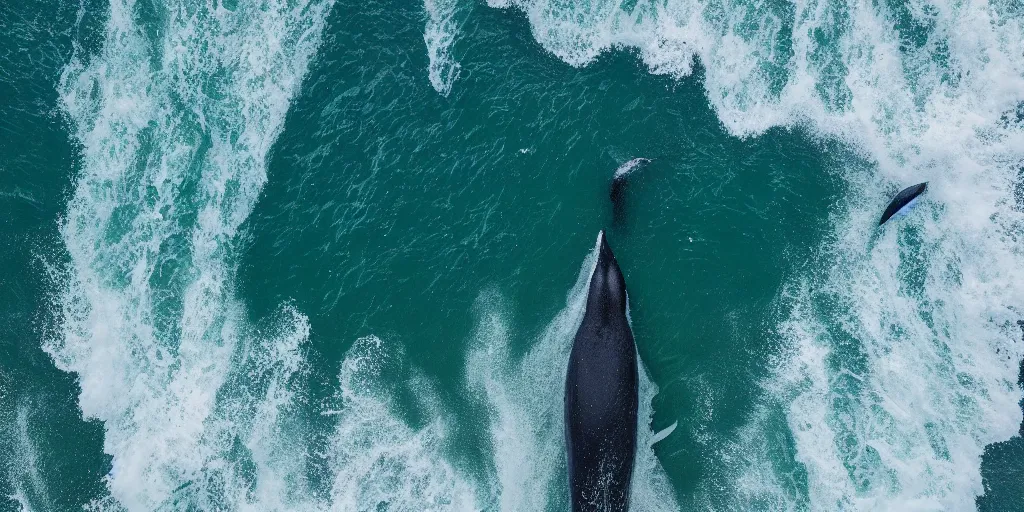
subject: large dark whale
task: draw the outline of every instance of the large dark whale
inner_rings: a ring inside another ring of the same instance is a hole
[[[927,182],[925,182],[906,188],[897,194],[884,211],[878,225],[883,225],[886,221],[926,190],[927,186]]]
[[[635,342],[626,316],[627,296],[624,278],[602,231],[598,260],[591,277],[585,313],[573,343],[566,377],[564,414],[570,493],[573,512],[594,511],[610,512],[627,510],[637,438],[638,372]]]

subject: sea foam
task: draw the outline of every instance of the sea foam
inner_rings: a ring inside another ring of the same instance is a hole
[[[32,409],[29,398],[24,397],[17,403],[4,403],[0,410],[0,448],[6,456],[0,466],[11,488],[5,498],[16,504],[21,512],[30,512],[34,510],[53,510],[53,503],[48,486],[40,470],[40,462],[39,451],[31,430],[41,423],[30,421]]]
[[[126,0],[111,1],[100,53],[88,57],[77,52],[63,74],[58,91],[83,163],[60,230],[69,256],[66,269],[58,278],[64,289],[58,305],[63,329],[43,346],[61,369],[76,373],[81,390],[79,402],[84,418],[101,420],[105,426],[104,451],[111,456],[112,469],[105,479],[110,494],[91,505],[101,510],[211,509],[302,509],[309,495],[303,475],[302,450],[295,450],[295,399],[304,365],[298,349],[310,330],[305,317],[287,306],[265,327],[249,322],[233,292],[239,227],[249,215],[266,179],[266,155],[283,126],[285,114],[320,40],[330,1],[241,3],[235,10],[218,3],[163,7]]]
[[[429,62],[428,67],[428,78],[434,89],[443,96],[448,96],[456,79],[459,75],[461,66],[451,53],[459,27],[457,20],[458,8],[458,0],[424,0],[424,9],[427,16],[427,20],[424,32],[424,41],[427,48]]]
[[[346,354],[340,376],[340,385],[335,408],[323,413],[337,416],[336,426],[326,445],[332,475],[331,506],[333,510],[386,510],[407,511],[432,510],[471,511],[480,510],[473,482],[447,461],[448,420],[430,381],[420,374],[408,380],[405,376],[411,371],[404,362],[401,346],[386,346],[380,338],[370,336],[356,341]],[[425,413],[427,424],[418,428],[408,425],[395,410],[397,397],[401,387],[408,387]]]

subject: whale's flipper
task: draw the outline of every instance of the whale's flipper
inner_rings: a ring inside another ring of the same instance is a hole
[[[885,210],[882,215],[878,225],[882,225],[901,209],[925,191],[927,187],[927,181],[907,188],[898,193],[894,199],[890,203]]]
[[[652,439],[651,444],[652,446],[657,443],[669,436],[675,430],[678,425],[678,421],[675,421],[673,424],[663,429],[655,434]]]
[[[638,386],[639,380],[635,342],[627,318],[627,295],[624,277],[602,231],[598,259],[590,280],[585,313],[574,339],[566,375],[564,411],[567,457],[572,508],[574,512],[597,510],[613,512],[627,511],[629,503],[629,493],[637,440]]]

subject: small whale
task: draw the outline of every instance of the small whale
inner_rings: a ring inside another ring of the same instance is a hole
[[[585,313],[574,339],[566,375],[564,406],[564,417],[570,494],[573,512],[592,511],[613,512],[627,510],[637,439],[638,393],[638,369],[635,342],[627,317],[627,295],[624,278],[602,230],[598,259],[590,280]]]
[[[613,204],[614,216],[616,222],[620,221],[624,212],[625,190],[627,182],[627,176],[639,168],[651,162],[650,159],[640,157],[629,160],[617,168],[614,174],[610,190],[610,198]]]
[[[894,199],[889,204],[882,215],[878,225],[882,225],[894,215],[926,190],[927,181],[907,188],[898,193]]]

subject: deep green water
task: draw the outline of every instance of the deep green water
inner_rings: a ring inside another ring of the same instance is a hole
[[[597,233],[605,228],[629,286],[630,314],[654,414],[640,440],[678,421],[676,431],[641,454],[632,501],[635,510],[1024,510],[1024,449],[1020,429],[1021,301],[1024,295],[1020,182],[1024,53],[1019,7],[946,4],[580,2],[501,5],[430,0],[415,2],[32,3],[0,5],[0,420],[3,510],[565,510],[560,379]],[[905,216],[876,229],[877,215],[899,186],[929,180],[929,195]],[[636,156],[652,160],[631,176],[623,221],[615,222],[607,190],[615,169]]]

